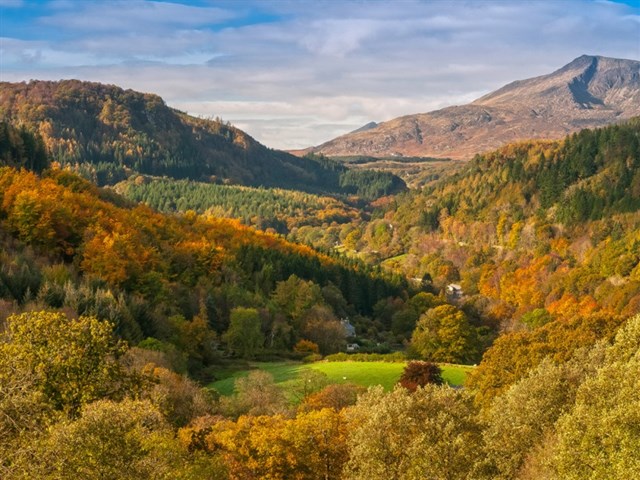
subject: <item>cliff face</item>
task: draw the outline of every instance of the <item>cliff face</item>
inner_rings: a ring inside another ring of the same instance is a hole
[[[310,149],[331,156],[366,155],[379,157],[394,155],[444,157],[467,159],[476,153],[495,148],[513,141],[537,138],[556,139],[583,128],[602,126],[635,116],[640,115],[640,62],[636,61],[584,55],[551,74],[511,83],[464,106],[454,106],[431,112],[399,117],[363,131],[355,131]]]

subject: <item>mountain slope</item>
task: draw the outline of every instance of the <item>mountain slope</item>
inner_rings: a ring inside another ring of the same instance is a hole
[[[349,133],[310,150],[330,156],[366,155],[379,157],[394,155],[444,157],[467,160],[475,153],[495,148],[507,143],[524,139],[556,139],[583,128],[602,126],[640,114],[640,62],[636,61],[584,55],[551,74],[514,82],[467,105],[450,107],[427,113],[404,116],[379,124],[375,128]]]
[[[347,168],[326,160],[301,158],[265,147],[244,132],[222,121],[195,118],[168,107],[160,97],[96,83],[65,80],[60,82],[38,81],[15,83],[0,83],[0,118],[38,132],[43,139],[53,160],[78,172],[102,185],[116,183],[135,173],[257,186],[283,187],[314,192],[357,193],[357,184],[345,185],[341,178]]]
[[[528,141],[508,145],[476,157],[456,174],[422,189],[398,196],[395,201],[372,215],[373,220],[356,235],[358,252],[377,251],[384,257],[397,256],[396,268],[414,278],[428,277],[439,290],[453,282],[461,284],[466,295],[479,295],[496,307],[492,314],[509,326],[515,319],[543,307],[555,315],[579,311],[603,310],[630,315],[640,312],[640,123],[639,117],[616,125],[575,133],[560,141]],[[389,239],[379,242],[382,221],[386,225]]]

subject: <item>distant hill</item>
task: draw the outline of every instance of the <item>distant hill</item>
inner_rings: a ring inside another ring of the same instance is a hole
[[[360,155],[381,157],[394,156],[448,157],[455,159],[469,159],[476,153],[490,150],[510,142],[527,139],[558,139],[583,128],[603,126],[640,115],[640,62],[636,61],[584,55],[551,74],[511,83],[466,105],[454,106],[431,112],[405,116],[381,123],[373,128],[360,129],[308,150],[330,156],[347,156]]]
[[[377,127],[378,125],[378,123],[372,121],[353,131],[350,133],[357,133],[367,131]]]
[[[284,152],[267,148],[242,131],[222,121],[196,118],[169,107],[156,95],[121,89],[117,86],[71,80],[57,82],[39,81],[16,83],[0,82],[0,119],[37,132],[44,142],[52,160],[68,167],[101,185],[114,184],[136,173],[212,182],[287,188],[313,192],[356,194],[369,179],[358,180],[343,166],[320,157],[299,158]],[[389,181],[403,188],[402,182],[387,174]]]

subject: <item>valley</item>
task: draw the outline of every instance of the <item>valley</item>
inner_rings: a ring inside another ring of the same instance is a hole
[[[449,9],[448,2],[387,2],[322,4],[336,18],[324,18],[316,5],[281,2],[151,2],[116,3],[131,18],[147,18],[134,28],[107,2],[79,2],[73,7],[90,15],[74,20],[68,3],[5,2],[7,25],[18,25],[43,7],[23,35],[42,30],[42,38],[20,41],[16,29],[1,35],[0,82],[0,479],[366,480],[627,479],[640,476],[640,128],[640,61],[601,55],[576,55],[577,43],[564,66],[496,88],[486,76],[533,70],[557,58],[539,59],[541,47],[512,55],[516,62],[490,67],[465,54],[488,41],[469,26],[486,15],[490,36],[511,35],[491,48],[491,58],[530,41],[523,25],[494,21],[523,7],[488,1]],[[609,11],[592,23],[619,20],[605,32],[623,44],[621,30],[638,9],[613,2],[577,2],[576,7]],[[288,151],[265,146],[258,138],[274,138],[286,131],[301,132]],[[536,30],[536,40],[574,27],[565,17],[557,22]],[[425,58],[459,43],[463,31],[465,58]],[[305,149],[293,144],[341,129],[351,132]],[[200,112],[213,109],[236,115],[234,123]],[[43,80],[27,80],[30,64],[39,65]],[[555,6],[525,5],[540,16]],[[123,30],[107,42],[110,21]],[[57,48],[41,48],[47,35]],[[630,52],[615,45],[602,52]],[[66,58],[63,75],[54,64]],[[462,92],[459,76],[469,77]]]

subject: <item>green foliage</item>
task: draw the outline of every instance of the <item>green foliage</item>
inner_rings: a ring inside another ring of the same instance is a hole
[[[328,362],[342,362],[346,361],[357,362],[388,362],[395,363],[399,362],[402,363],[406,361],[406,355],[402,352],[395,352],[386,354],[372,353],[355,353],[351,354],[343,352],[326,356],[325,359]]]
[[[259,315],[256,309],[238,307],[231,311],[229,330],[225,333],[224,338],[230,350],[245,358],[252,358],[263,345],[264,339],[261,330],[261,324]]]
[[[241,219],[243,223],[263,230],[272,229],[279,233],[286,234],[296,227],[306,226],[318,226],[335,222],[339,224],[348,223],[360,218],[361,214],[354,208],[334,198],[319,196],[297,191],[269,188],[255,188],[195,182],[187,180],[151,179],[137,177],[114,186],[116,190],[127,198],[138,203],[144,203],[155,209],[168,213],[192,210],[198,213],[220,217]]]
[[[478,354],[478,339],[476,330],[470,323],[464,312],[451,305],[442,305],[427,311],[422,315],[413,333],[411,341],[411,348],[426,360],[438,362],[459,363],[470,363],[476,361]]]
[[[124,346],[113,337],[113,325],[88,317],[82,317],[76,320],[68,319],[64,314],[44,312],[25,313],[8,319],[3,341],[0,345],[0,380],[4,382],[17,372],[22,372],[30,377],[32,384],[51,408],[62,411],[72,417],[76,415],[82,406],[101,398],[120,398],[128,393],[133,393],[139,384],[134,376],[127,374],[116,360],[124,351]]]
[[[305,281],[294,274],[289,277],[286,281],[278,282],[272,294],[272,304],[281,312],[290,318],[296,323],[300,323],[305,315],[314,307],[318,305],[323,305],[324,301],[322,295],[320,287],[312,281]]]
[[[41,137],[24,126],[17,128],[6,121],[0,121],[0,166],[9,166],[15,168],[25,168],[39,173],[46,169],[49,165],[49,161],[44,143]]]
[[[366,199],[372,200],[382,196],[390,195],[404,190],[406,187],[405,183],[398,177],[388,172],[363,170],[349,169],[340,174],[340,186],[353,189],[356,194]]]
[[[534,329],[542,326],[552,321],[552,317],[549,312],[544,309],[536,309],[522,316],[521,321],[530,328]]]

